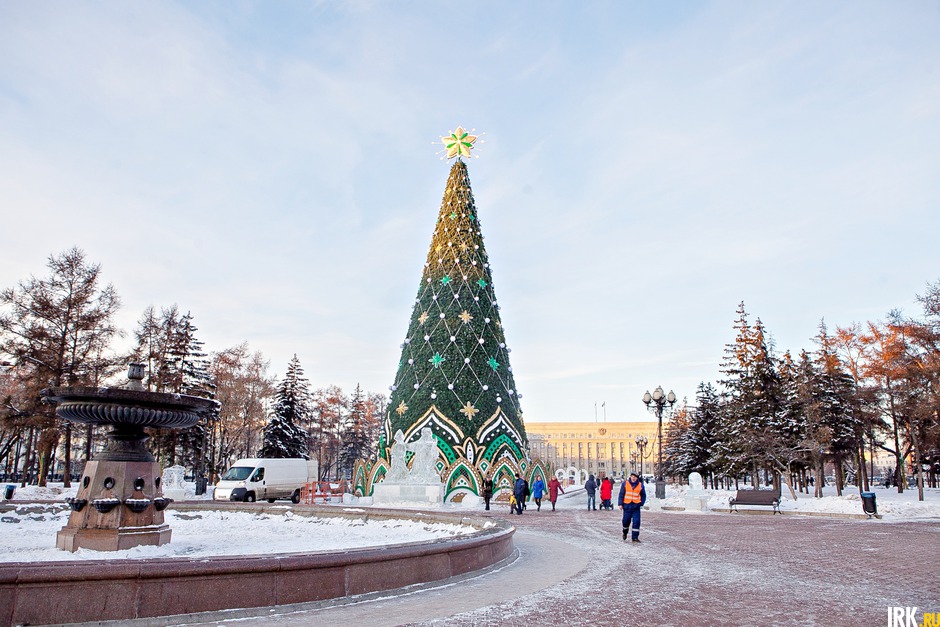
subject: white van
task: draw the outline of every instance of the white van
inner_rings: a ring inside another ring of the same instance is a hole
[[[257,500],[266,499],[271,503],[280,498],[290,498],[293,503],[299,503],[301,487],[306,483],[317,480],[317,462],[298,458],[263,459],[259,458],[248,458],[239,460],[223,474],[214,491],[213,499],[221,501],[240,501],[253,502]]]

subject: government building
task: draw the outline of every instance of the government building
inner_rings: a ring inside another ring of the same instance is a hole
[[[529,453],[532,459],[539,458],[554,465],[557,470],[574,467],[595,475],[625,476],[634,471],[640,474],[654,475],[657,458],[657,422],[526,422],[525,427],[529,444]],[[663,430],[665,433],[666,425],[664,420]]]

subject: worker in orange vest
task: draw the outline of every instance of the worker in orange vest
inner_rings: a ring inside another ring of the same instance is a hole
[[[631,472],[628,480],[624,482],[620,490],[618,502],[623,512],[622,524],[623,528],[623,540],[626,541],[628,533],[632,528],[631,541],[639,544],[639,534],[641,519],[641,509],[646,500],[646,494],[644,484],[637,473]]]

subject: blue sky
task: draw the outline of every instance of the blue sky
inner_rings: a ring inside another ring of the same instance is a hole
[[[594,405],[606,402],[607,420],[646,419],[641,395],[658,384],[691,398],[699,381],[714,381],[739,301],[766,324],[780,350],[809,348],[821,317],[831,326],[880,319],[893,307],[916,315],[915,295],[940,278],[940,2],[902,2],[630,2],[14,3],[0,3],[0,287],[45,272],[45,258],[77,244],[124,298],[120,324],[130,332],[144,307],[177,305],[192,312],[208,349],[217,350],[245,341],[268,357],[276,374],[296,352],[313,385],[387,391],[395,371],[448,171],[432,142],[459,124],[486,132],[470,174],[527,421],[594,420]]]

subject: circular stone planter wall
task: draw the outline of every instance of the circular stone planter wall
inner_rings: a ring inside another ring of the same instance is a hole
[[[267,506],[252,504],[214,504],[203,506],[194,503],[170,506],[177,511],[234,510],[278,515],[290,510],[296,515],[371,520],[403,519],[471,525],[480,531],[472,536],[423,542],[330,552],[190,558],[131,559],[29,563],[0,563],[0,625],[60,623],[141,618],[318,601],[385,590],[444,579],[488,567],[512,555],[514,528],[506,521],[443,513],[306,506]]]

